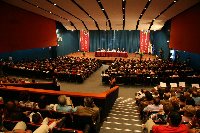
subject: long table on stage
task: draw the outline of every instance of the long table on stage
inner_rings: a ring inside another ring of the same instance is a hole
[[[111,52],[106,52],[96,51],[95,53],[95,57],[123,57],[127,58],[128,57],[128,53],[126,52],[113,52],[109,51]]]

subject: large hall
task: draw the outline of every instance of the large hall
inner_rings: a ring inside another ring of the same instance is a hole
[[[31,132],[36,133],[125,133],[196,133],[200,132],[200,90],[199,86],[200,82],[200,50],[199,46],[200,30],[200,0],[0,0],[0,15],[1,19],[0,26],[0,103],[0,132],[11,133]]]

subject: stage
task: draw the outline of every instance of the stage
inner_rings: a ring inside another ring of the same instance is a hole
[[[83,55],[83,52],[74,52],[76,53],[72,53],[68,55],[65,56],[79,57],[88,58],[94,58],[99,59],[106,62],[111,62],[115,60],[115,59],[119,60],[121,58],[125,60],[132,59],[137,60],[137,59],[139,60],[140,59],[140,55],[137,53],[128,53],[128,57],[127,58],[125,57],[95,57],[95,52],[86,52],[84,57]],[[146,60],[144,59],[148,60],[148,59],[152,60],[156,58],[156,56],[154,55],[148,54],[144,54],[142,58],[142,60]]]

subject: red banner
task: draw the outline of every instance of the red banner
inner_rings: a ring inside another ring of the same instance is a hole
[[[89,51],[89,32],[84,30],[81,30],[80,33],[80,51]]]
[[[148,53],[148,49],[150,42],[150,32],[146,31],[140,31],[140,52],[144,53]]]

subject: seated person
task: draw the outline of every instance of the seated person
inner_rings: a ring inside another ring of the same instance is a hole
[[[15,125],[15,126],[12,131],[2,131],[5,133],[32,133],[32,131],[30,130],[26,130],[27,126],[26,126],[25,122],[21,121],[19,122]]]
[[[117,50],[117,52],[121,52],[119,47]]]
[[[112,52],[116,52],[116,49],[114,48],[113,47]]]
[[[62,112],[76,112],[77,108],[78,107],[73,108],[73,106],[67,105],[67,97],[64,95],[60,95],[58,98],[58,103],[59,104],[55,105],[55,111]]]
[[[35,107],[35,103],[30,101],[30,95],[28,91],[24,91],[20,92],[20,94],[19,98],[20,98],[19,104],[21,107],[25,107],[34,108]]]
[[[196,112],[196,114],[189,123],[188,125],[189,129],[189,133],[199,133],[200,131],[200,110],[199,108]]]
[[[189,123],[189,121],[191,121],[194,116],[196,112],[195,106],[194,108],[192,105],[186,105],[183,109],[184,113],[182,117],[182,123],[187,124],[185,123]]]
[[[163,106],[164,105],[160,104],[160,98],[156,97],[155,99],[154,97],[154,103],[149,105],[142,110],[145,112],[149,112],[158,111],[156,112],[161,111],[163,110]]]
[[[105,52],[105,49],[103,48],[102,47],[101,52]]]
[[[76,112],[80,115],[89,115],[89,116],[91,115],[93,119],[94,122],[96,122],[100,120],[100,114],[99,109],[95,104],[92,98],[90,97],[85,97],[84,100],[84,106],[78,106],[78,108]]]
[[[150,133],[151,129],[152,131],[152,126],[156,124],[166,124],[168,115],[170,111],[171,112],[173,109],[173,108],[172,104],[168,103],[166,104],[164,104],[163,107],[164,112],[161,112],[156,114],[152,114],[145,124],[144,125],[143,129],[148,131],[148,133]]]
[[[38,104],[37,102],[35,107],[36,109],[40,109],[53,110],[54,108],[54,104],[50,104],[49,106],[48,99],[45,95],[44,95],[40,96],[40,97],[38,101]]]
[[[8,101],[6,104],[6,106],[4,114],[4,119],[7,120],[18,121],[22,121],[27,122],[28,120],[27,113],[25,112],[21,112],[19,108],[17,108],[16,103],[12,101]]]
[[[44,120],[39,112],[35,113],[34,112],[30,114],[29,119],[30,117],[30,122],[38,125],[42,125],[33,132],[36,133],[48,133],[49,129],[51,132],[52,128],[54,128],[57,124],[57,123],[61,122],[62,119],[61,119],[57,121],[53,119],[50,119],[46,117]]]
[[[187,125],[181,124],[182,117],[181,116],[178,112],[170,112],[168,116],[167,120],[169,124],[170,125],[157,125],[159,126],[154,125],[152,128],[153,133],[188,133],[189,129],[188,129]]]

